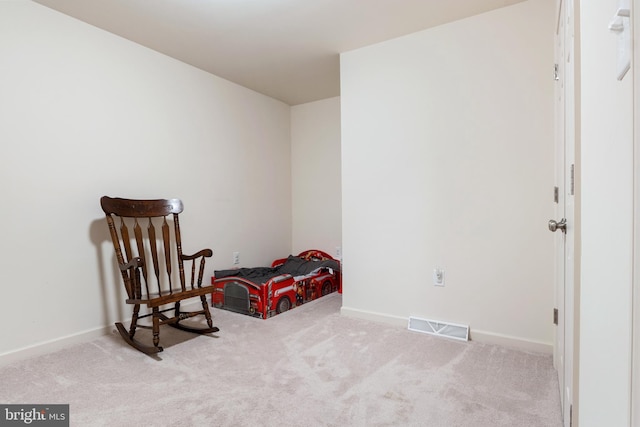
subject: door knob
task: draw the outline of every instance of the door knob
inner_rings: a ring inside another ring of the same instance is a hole
[[[566,233],[566,219],[563,218],[561,221],[557,222],[554,220],[549,220],[548,226],[550,231],[554,232],[558,230],[560,230],[564,233]]]

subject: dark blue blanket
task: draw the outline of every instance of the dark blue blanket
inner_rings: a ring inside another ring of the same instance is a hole
[[[262,284],[275,277],[284,274],[289,274],[292,276],[301,276],[309,274],[321,268],[333,269],[335,271],[340,271],[340,265],[338,261],[334,260],[321,260],[323,261],[306,260],[296,256],[290,255],[282,265],[275,267],[261,267],[219,270],[214,271],[215,278],[238,277],[251,281],[258,284]]]

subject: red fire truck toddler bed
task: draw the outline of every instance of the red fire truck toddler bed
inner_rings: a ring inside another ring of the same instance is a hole
[[[270,267],[260,267],[223,270],[216,270],[211,280],[214,287],[212,295],[212,306],[265,319],[330,293],[341,290],[341,275],[340,262],[323,251],[315,250],[306,250],[295,256],[275,260]]]

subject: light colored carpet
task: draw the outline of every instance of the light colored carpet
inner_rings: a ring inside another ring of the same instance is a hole
[[[267,320],[262,320],[213,308],[214,322],[222,330],[214,336],[197,336],[165,327],[160,331],[163,350],[158,361],[131,348],[116,334],[0,368],[0,403],[38,404],[69,403],[71,426],[417,426],[450,427],[459,426],[560,427],[561,423],[557,377],[549,355],[525,352],[473,342],[461,342],[409,331],[401,328],[340,316],[341,295],[333,294]]]

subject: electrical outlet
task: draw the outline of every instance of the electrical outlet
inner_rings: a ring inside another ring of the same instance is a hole
[[[433,276],[433,281],[435,286],[444,286],[444,269],[437,267],[434,269]]]
[[[340,260],[342,259],[342,251],[341,246],[336,246],[335,251],[336,257],[339,261]]]
[[[233,252],[233,264],[236,265],[240,264],[239,253],[240,252]]]

